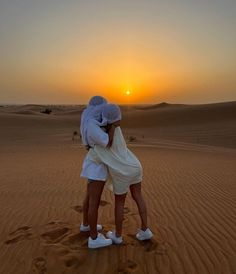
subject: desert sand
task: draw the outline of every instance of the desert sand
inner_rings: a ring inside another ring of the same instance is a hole
[[[86,152],[80,142],[79,136],[72,133],[79,130],[80,115],[84,106],[50,106],[32,105],[0,106],[0,113],[0,230],[0,274],[36,274],[105,273],[131,273],[222,274],[236,273],[236,102],[202,105],[173,105],[164,103],[150,106],[122,106],[123,114],[122,126],[130,148],[139,158],[143,166],[144,176],[142,186],[148,209],[149,224],[155,235],[151,241],[139,242],[134,238],[140,223],[137,209],[129,193],[125,206],[124,233],[124,244],[97,250],[88,250],[87,245],[88,234],[79,232],[79,225],[82,219],[82,203],[86,187],[86,181],[80,177],[81,165]],[[99,222],[104,226],[103,233],[114,228],[114,195],[106,188],[103,193],[99,211]],[[46,108],[53,109],[51,114],[40,113]]]

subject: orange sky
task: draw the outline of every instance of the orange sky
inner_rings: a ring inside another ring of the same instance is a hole
[[[86,103],[90,96],[97,94],[103,95],[110,101],[120,103],[155,103],[163,101],[174,102],[196,103],[235,100],[236,80],[236,56],[235,52],[236,40],[235,29],[236,21],[235,17],[236,5],[232,1],[214,2],[209,5],[202,1],[195,3],[183,1],[168,3],[164,1],[111,1],[88,1],[84,3],[72,1],[54,1],[35,3],[26,0],[18,1],[10,0],[0,4],[0,26],[2,45],[0,55],[2,61],[0,65],[0,103]],[[125,95],[127,90],[131,91],[130,96]]]

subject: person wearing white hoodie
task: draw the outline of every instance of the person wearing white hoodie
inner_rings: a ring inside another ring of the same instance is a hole
[[[98,214],[98,210],[102,192],[106,181],[108,176],[108,171],[106,166],[102,162],[98,163],[91,161],[88,153],[85,158],[83,163],[81,176],[87,178],[88,182],[87,188],[87,192],[83,204],[83,221],[80,227],[80,231],[84,232],[89,230],[90,236],[88,242],[88,248],[99,248],[111,245],[112,243],[111,239],[106,239],[103,234],[97,232],[102,229],[102,225],[97,224]],[[80,132],[81,132],[82,141],[87,150],[91,150],[94,146],[95,142],[96,143],[102,146],[107,146],[109,142],[109,137],[101,128],[102,106],[107,104],[107,100],[100,96],[95,96],[91,98],[87,107],[83,112],[81,118]]]

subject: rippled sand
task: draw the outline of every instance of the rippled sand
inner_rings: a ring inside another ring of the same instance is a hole
[[[21,111],[31,112],[21,114],[18,106],[5,108],[0,113],[1,140],[0,165],[0,273],[8,274],[45,273],[53,274],[72,273],[187,273],[227,274],[236,272],[236,157],[235,122],[233,110],[220,120],[214,122],[210,118],[213,112],[208,106],[208,119],[206,124],[193,118],[193,123],[178,124],[179,107],[176,113],[176,123],[172,125],[167,123],[172,107],[166,110],[157,108],[124,110],[124,131],[127,137],[131,135],[136,137],[137,141],[130,143],[129,147],[139,158],[143,165],[144,171],[143,191],[148,207],[149,223],[155,235],[151,241],[139,243],[134,236],[140,225],[137,209],[129,194],[125,203],[124,244],[120,246],[112,246],[98,250],[87,250],[87,233],[79,233],[79,225],[82,219],[82,202],[87,183],[80,177],[81,164],[86,153],[77,135],[72,142],[73,132],[78,129],[81,110],[75,107],[59,109],[52,115],[39,114],[39,106],[21,107]],[[104,225],[104,232],[114,228],[114,206],[113,194],[105,188],[99,210],[99,222]],[[159,120],[153,113],[160,115],[166,119],[166,126]],[[194,139],[194,133],[208,138]],[[152,124],[145,123],[152,117]],[[139,118],[139,125],[133,117]]]

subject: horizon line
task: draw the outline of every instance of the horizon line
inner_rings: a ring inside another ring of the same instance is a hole
[[[162,104],[173,105],[205,105],[212,104],[231,103],[236,102],[236,98],[235,100],[225,101],[208,102],[202,103],[172,103],[165,101],[154,103],[117,103],[117,105],[126,106],[130,106],[130,105],[134,106],[139,105],[146,105],[144,106],[151,105],[158,105]],[[60,103],[1,103],[0,101],[0,107],[5,106],[31,106],[29,105],[36,106],[85,106],[88,104],[86,103],[64,103],[66,104]],[[114,102],[110,102],[113,104],[114,104]]]

